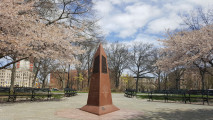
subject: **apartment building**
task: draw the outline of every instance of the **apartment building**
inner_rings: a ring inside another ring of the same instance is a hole
[[[33,71],[32,73],[33,69],[33,63],[29,61],[25,60],[23,60],[16,63],[16,76],[15,80],[14,85],[18,87],[32,87]],[[0,71],[0,86],[3,87],[9,87],[11,83],[11,73],[12,75],[11,69],[3,69],[1,70]]]
[[[17,70],[16,71],[16,76],[15,80],[14,85],[18,87],[32,87],[32,85],[33,73],[27,70],[23,70],[19,69]],[[0,86],[3,87],[9,87],[11,83],[11,75],[12,73],[10,69],[3,69],[1,70],[0,71]]]

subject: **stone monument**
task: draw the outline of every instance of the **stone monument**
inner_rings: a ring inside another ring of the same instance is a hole
[[[95,56],[94,54],[94,59],[92,72],[89,91],[87,103],[88,104],[79,109],[84,111],[99,115],[100,115],[112,112],[119,110],[117,107],[112,104],[112,100],[109,75],[107,60],[107,57],[101,44],[100,44],[98,49],[97,50]]]

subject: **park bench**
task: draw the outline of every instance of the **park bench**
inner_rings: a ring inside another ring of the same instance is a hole
[[[148,93],[148,95],[149,101],[153,101],[154,97],[156,99],[162,100],[166,100],[164,101],[167,102],[170,100],[178,100],[187,103],[187,101],[191,103],[191,102],[196,101],[202,101],[203,103],[203,105],[206,101],[209,105],[210,100],[212,100],[213,98],[213,90],[188,90],[190,91],[186,90],[163,90],[161,91],[152,91]]]
[[[64,96],[67,97],[73,96],[77,95],[77,90],[69,88],[64,88]]]
[[[31,98],[32,101],[33,88],[25,87],[27,88],[23,87],[15,87],[13,92],[11,96],[13,97],[9,98],[8,97],[8,101],[14,101],[12,102],[16,101],[17,98],[28,98],[26,99]]]
[[[166,99],[166,96],[165,91],[161,90],[156,90],[148,92],[148,95],[149,101],[153,101],[153,98],[160,99]]]
[[[136,90],[132,89],[126,89],[124,93],[124,96],[129,97],[134,97],[136,94]]]
[[[189,90],[185,96],[186,96],[185,104],[187,100],[188,101],[191,103],[193,100],[199,100],[203,102],[203,105],[206,101],[208,105],[209,104],[209,100],[213,99],[213,97],[210,96],[213,96],[213,90]]]
[[[35,100],[37,96],[39,98],[43,98],[47,97],[47,101],[49,98],[50,100],[52,95],[50,89],[48,88],[34,88],[32,94],[32,100]]]
[[[7,97],[9,102],[9,100],[13,100],[14,99],[12,95],[10,93],[10,88],[4,87],[0,87],[0,97]]]
[[[10,92],[10,88],[2,87],[0,87],[0,96],[4,96],[8,97],[8,101],[7,99],[8,102],[14,101],[12,102],[16,101],[17,98],[23,99],[22,98],[28,99],[29,97],[31,101],[32,101],[36,100],[36,96],[37,98],[42,97],[42,98],[47,97],[47,101],[49,99],[51,99],[51,93],[49,88],[38,88],[22,87],[14,87],[14,89],[12,93]]]
[[[213,89],[209,90],[208,91],[207,97],[208,101],[208,105],[209,105],[209,101],[212,100],[213,100]]]
[[[154,90],[156,91],[152,91],[148,93],[148,95],[149,101],[153,101],[153,98],[161,100],[165,100],[163,101],[168,102],[170,100],[176,100],[178,99],[184,101],[184,92],[186,91],[182,90]]]
[[[186,90],[165,90],[164,97],[165,95],[165,102],[168,102],[168,100],[177,100],[182,101],[182,102],[186,100],[185,94]]]

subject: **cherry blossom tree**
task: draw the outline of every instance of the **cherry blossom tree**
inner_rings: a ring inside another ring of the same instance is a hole
[[[168,33],[168,35],[166,39],[160,40],[163,44],[164,46],[161,50],[161,52],[165,54],[165,56],[158,60],[157,64],[163,68],[174,68],[178,66],[180,67],[178,68],[188,68],[194,66],[198,68],[200,72],[202,84],[202,89],[204,89],[204,78],[206,71],[210,74],[212,74],[208,69],[213,67],[213,27],[212,25],[208,25],[198,30],[190,31],[183,31],[175,33]]]
[[[57,59],[63,61],[70,62],[72,63],[76,61],[73,55],[76,54],[80,54],[84,51],[79,47],[71,44],[77,41],[84,41],[83,37],[76,36],[77,33],[82,31],[77,31],[75,29],[68,27],[64,24],[60,23],[50,24],[52,25],[47,25],[40,20],[38,14],[33,10],[33,6],[34,2],[30,2],[26,3],[22,2],[22,0],[2,0],[0,4],[1,9],[0,15],[1,15],[0,19],[1,23],[0,22],[1,31],[0,38],[1,46],[0,48],[1,52],[1,56],[6,56],[11,54],[15,54],[20,58],[18,59],[29,57],[31,56],[39,58],[43,58],[48,57],[53,59]],[[4,66],[0,68],[5,68]]]
[[[86,40],[84,36],[78,34],[84,31],[83,24],[78,28],[68,26],[66,23],[58,22],[53,22],[49,24],[42,20],[37,10],[36,11],[34,6],[36,1],[29,1],[27,2],[23,0],[1,0],[0,5],[1,10],[0,13],[0,45],[1,43],[0,50],[0,58],[5,58],[3,57],[9,56],[13,59],[11,62],[0,67],[1,70],[21,60],[31,58],[44,59],[47,57],[50,59],[57,60],[61,61],[65,63],[67,62],[71,64],[76,63],[80,63],[75,59],[74,55],[81,54],[85,51],[79,46],[74,45],[77,42],[82,42]],[[11,81],[15,81],[12,78]],[[10,86],[13,88],[13,85]],[[11,77],[14,78],[16,77]]]

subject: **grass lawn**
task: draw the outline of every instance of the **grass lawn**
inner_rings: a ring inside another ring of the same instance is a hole
[[[51,91],[51,93],[64,93],[64,91]]]

